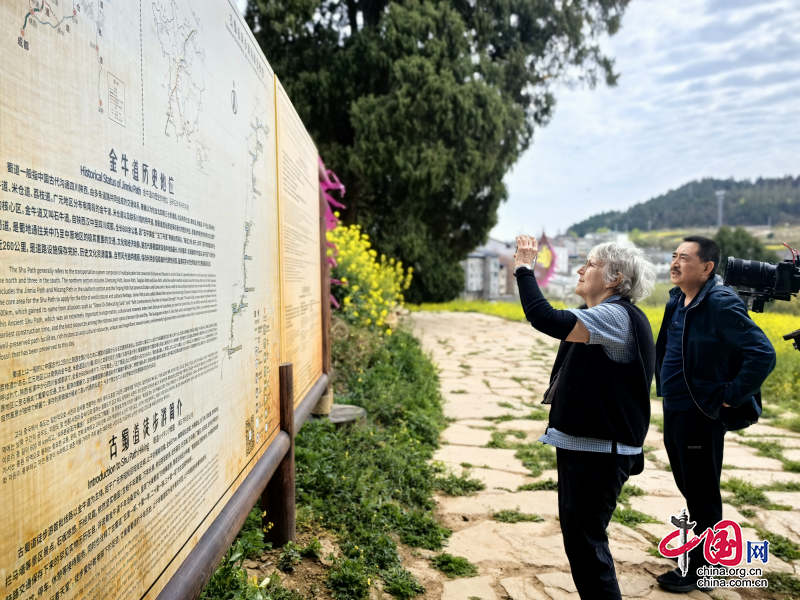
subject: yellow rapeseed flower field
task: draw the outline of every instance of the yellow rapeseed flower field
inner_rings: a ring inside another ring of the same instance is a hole
[[[384,255],[378,256],[376,251],[372,248],[367,234],[362,233],[360,226],[354,225],[349,227],[340,226],[327,233],[327,240],[336,245],[338,252],[336,256],[337,266],[332,268],[331,275],[342,282],[342,286],[333,286],[332,292],[340,304],[340,314],[348,323],[365,327],[378,331],[382,334],[393,335],[389,325],[397,309],[402,307],[404,302],[403,291],[408,289],[412,278],[413,268],[404,269],[402,263]],[[329,256],[333,256],[333,250],[328,250]]]

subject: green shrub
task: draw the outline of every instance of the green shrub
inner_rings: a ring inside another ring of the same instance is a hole
[[[403,568],[397,567],[382,571],[381,576],[384,582],[384,591],[401,600],[408,600],[420,594],[425,593],[425,589],[413,575]]]
[[[289,541],[283,547],[282,551],[279,556],[276,565],[278,569],[284,572],[290,572],[294,571],[295,566],[302,562],[301,548],[293,542]]]
[[[465,558],[456,556],[447,553],[443,553],[432,560],[434,567],[438,569],[451,578],[462,577],[475,577],[478,573],[477,567]]]
[[[480,480],[469,477],[469,472],[464,470],[461,476],[450,473],[444,477],[438,476],[434,483],[434,488],[448,495],[453,496],[467,496],[472,495],[477,492],[486,489],[486,485]]]
[[[371,578],[363,562],[351,559],[344,559],[336,562],[328,574],[326,585],[331,590],[333,597],[337,600],[360,600],[367,597],[371,583]]]
[[[519,507],[515,509],[508,509],[499,511],[492,514],[492,518],[496,521],[508,523],[529,522],[543,522],[546,520],[538,515],[525,513],[520,512]]]

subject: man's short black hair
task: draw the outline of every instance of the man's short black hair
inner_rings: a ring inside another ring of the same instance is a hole
[[[700,236],[688,236],[682,239],[684,242],[697,243],[699,247],[698,252],[698,256],[702,262],[713,262],[715,267],[714,271],[712,273],[716,272],[720,266],[721,256],[721,251],[716,242],[712,239]]]

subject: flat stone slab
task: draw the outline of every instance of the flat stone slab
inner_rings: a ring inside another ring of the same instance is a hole
[[[784,471],[748,470],[723,470],[721,478],[724,482],[733,477],[739,478],[757,486],[783,482],[785,483],[794,482],[800,483],[800,473],[792,473]]]
[[[771,502],[782,505],[791,506],[795,511],[800,510],[800,492],[765,492],[765,494]]]
[[[641,488],[646,494],[659,496],[676,497],[681,495],[679,490],[676,484],[672,473],[652,467],[652,463],[648,462],[647,466],[641,474],[631,477],[627,483]]]
[[[449,444],[467,446],[485,446],[491,439],[491,431],[475,429],[455,423],[448,426],[441,434],[441,440]]]
[[[735,466],[741,469],[750,469],[776,471],[783,471],[783,465],[781,461],[771,458],[757,456],[757,450],[753,448],[730,442],[725,444],[723,456],[723,463]]]
[[[454,533],[448,545],[448,552],[455,555],[462,556],[474,563],[485,561],[508,562],[531,566],[565,568],[569,565],[564,549],[561,533],[554,533],[553,526],[548,523],[501,523],[489,520],[477,525]]]
[[[547,588],[554,588],[562,590],[569,593],[577,592],[577,588],[570,573],[562,572],[551,572],[553,573],[539,574],[536,575],[537,579]]]
[[[686,503],[683,497],[640,496],[631,498],[631,508],[640,512],[644,513],[664,522],[668,522],[671,516],[679,514],[682,508],[686,507]],[[723,502],[723,518],[741,522],[747,520],[732,506]]]
[[[783,455],[789,460],[800,462],[800,449],[788,449],[783,451]]]
[[[657,585],[654,578],[650,577],[636,576],[631,576],[623,574],[618,576],[618,581],[623,598],[642,598],[647,596],[650,592],[653,586]]]
[[[512,577],[499,580],[500,585],[504,588],[508,597],[514,600],[549,600],[549,597],[545,595],[537,589],[533,578],[529,577]]]
[[[468,600],[471,598],[480,598],[483,600],[498,600],[495,592],[491,586],[493,582],[493,576],[478,577],[458,579],[444,582],[441,600]]]
[[[476,468],[470,469],[470,477],[481,480],[486,485],[488,490],[499,488],[504,488],[515,491],[519,486],[534,480],[531,478],[516,473],[512,473],[492,469]]]
[[[780,436],[792,438],[800,438],[800,434],[793,432],[789,430],[775,427],[760,423],[758,423],[749,427],[744,430],[747,436]]]
[[[479,514],[489,514],[503,510],[513,510],[518,508],[523,513],[539,515],[544,518],[550,517],[555,518],[558,514],[557,492],[551,491],[526,491],[515,493],[511,493],[501,490],[488,489],[472,496],[464,497],[452,497],[443,498],[440,503],[441,510],[446,513],[474,515]]]
[[[464,419],[481,419],[485,417],[494,417],[506,415],[524,415],[529,409],[516,400],[498,397],[487,394],[462,394],[454,395],[446,396],[447,400],[443,406],[445,417],[459,420]],[[500,406],[500,402],[511,404],[512,408]]]
[[[581,600],[580,596],[577,592],[571,593],[558,588],[545,587],[545,592],[551,600]]]
[[[773,532],[788,538],[796,543],[800,543],[800,511],[766,511],[760,514],[765,527],[769,531]],[[773,560],[770,556],[770,562]]]
[[[465,462],[477,467],[485,467],[525,475],[529,473],[528,469],[523,466],[521,461],[515,457],[515,451],[507,449],[498,449],[463,446],[446,445],[438,449],[434,454],[433,459],[458,466]]]

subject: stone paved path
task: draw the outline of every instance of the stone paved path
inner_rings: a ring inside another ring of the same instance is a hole
[[[549,469],[534,479],[513,450],[485,447],[495,431],[512,430],[526,433],[526,441],[535,440],[545,429],[546,421],[523,418],[539,406],[557,348],[556,341],[535,331],[527,324],[474,313],[421,313],[411,315],[415,332],[441,369],[441,389],[446,402],[445,415],[454,420],[442,435],[442,445],[434,457],[459,474],[463,463],[472,464],[471,475],[485,482],[486,489],[470,497],[438,497],[440,520],[454,531],[447,552],[467,558],[479,567],[478,578],[449,580],[426,567],[424,561],[409,566],[431,590],[427,597],[454,600],[510,598],[514,600],[577,600],[557,520],[557,496],[555,491],[516,491],[521,484],[558,477]],[[607,530],[624,598],[660,599],[674,597],[704,599],[773,598],[759,593],[715,590],[709,594],[696,591],[688,595],[667,594],[656,585],[655,576],[674,568],[675,563],[647,552],[655,547],[652,542],[674,529],[665,522],[685,505],[670,473],[663,468],[668,463],[661,433],[652,425],[645,444],[651,447],[644,472],[628,481],[645,492],[644,496],[632,497],[628,506],[660,521],[632,528],[612,522]],[[727,435],[724,463],[738,468],[725,470],[722,477],[738,476],[758,485],[776,481],[800,481],[800,475],[783,471],[780,461],[756,456],[756,450],[737,443],[738,435]],[[769,500],[793,507],[790,512],[756,509],[756,517],[747,519],[729,504],[724,504],[724,516],[740,522],[748,521],[800,543],[800,492],[768,492]],[[781,439],[786,447],[800,448],[800,435],[760,424],[748,430],[748,435],[761,435],[763,439]],[[514,508],[543,517],[545,522],[502,523],[492,519],[493,512]],[[800,575],[800,561],[786,562],[772,556],[767,569]],[[487,418],[513,414],[517,419],[495,422]],[[745,539],[756,539],[755,529],[744,528]],[[652,401],[653,415],[662,414],[660,402]]]

